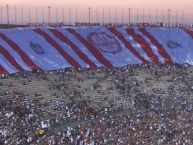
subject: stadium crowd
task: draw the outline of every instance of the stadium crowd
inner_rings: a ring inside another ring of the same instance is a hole
[[[193,145],[193,67],[186,64],[181,65],[177,64],[170,65],[164,64],[141,64],[139,65],[131,65],[120,68],[109,69],[105,68],[87,69],[81,69],[77,70],[69,68],[54,71],[44,72],[26,72],[7,75],[1,75],[0,84],[0,145],[56,145],[117,145],[147,145],[151,144],[166,145]]]

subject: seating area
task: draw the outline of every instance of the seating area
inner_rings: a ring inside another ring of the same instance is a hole
[[[54,145],[116,145],[123,145],[127,144],[132,145],[150,144],[167,145],[193,145],[193,67],[186,64],[182,65],[174,64],[153,64],[143,64],[131,65],[120,68],[109,69],[107,68],[83,69],[75,69],[67,68],[59,70],[44,72],[26,72],[11,74],[2,74],[0,77],[0,145]]]

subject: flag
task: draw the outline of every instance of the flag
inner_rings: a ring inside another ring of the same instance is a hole
[[[189,29],[152,27],[144,28],[127,28],[123,27],[115,28],[111,28],[94,26],[92,27],[75,27],[53,28],[19,28],[0,30],[0,73],[12,73],[25,71],[42,70],[46,71],[67,68],[65,67],[82,68],[88,68],[105,67],[110,68],[117,67],[121,67],[132,64],[150,63],[176,63],[183,64],[181,63],[193,64],[193,30]]]

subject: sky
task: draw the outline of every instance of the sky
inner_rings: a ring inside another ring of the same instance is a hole
[[[45,6],[45,4],[55,5],[58,6],[62,5],[71,6],[82,6],[101,7],[130,7],[149,8],[161,8],[159,9],[166,8],[179,9],[183,9],[190,12],[193,12],[192,8],[193,4],[193,0],[1,0],[1,4],[20,5],[24,5],[41,6]]]
[[[45,12],[44,17],[49,17],[46,15],[48,12],[47,7],[50,5],[52,9],[51,13],[53,22],[56,16],[55,12],[56,13],[59,13],[57,17],[60,20],[62,16],[60,15],[62,12],[62,8],[66,9],[65,10],[66,20],[69,15],[71,15],[72,19],[74,19],[75,12],[74,8],[78,10],[78,19],[86,21],[86,17],[88,17],[88,7],[92,7],[92,21],[96,21],[94,17],[98,13],[99,17],[101,17],[102,9],[103,7],[105,10],[105,16],[106,18],[110,8],[112,22],[114,20],[113,15],[117,15],[118,19],[120,19],[120,12],[123,8],[124,16],[124,18],[127,12],[128,8],[130,8],[134,11],[132,11],[133,18],[137,11],[137,7],[139,15],[142,15],[142,11],[144,11],[146,17],[149,17],[150,13],[151,10],[151,13],[152,17],[156,17],[154,15],[157,8],[158,18],[159,16],[161,20],[161,15],[167,15],[167,9],[171,8],[171,12],[174,20],[175,18],[176,20],[176,14],[179,22],[181,18],[182,20],[182,15],[184,15],[184,18],[186,22],[188,22],[193,23],[193,0],[1,0],[1,1],[0,5],[4,8],[6,4],[9,4],[10,10],[12,9],[12,13],[11,11],[10,14],[13,18],[14,13],[13,10],[15,6],[19,9],[22,7],[24,8],[24,13],[26,18],[27,16],[27,9],[31,8],[32,17],[36,17],[37,16],[33,16],[33,13],[35,13],[35,8],[39,9],[38,10],[38,19],[40,22],[40,12],[43,6]],[[18,9],[17,12],[19,16],[20,11]],[[33,20],[35,22],[34,18],[32,18]],[[27,18],[24,19],[27,21]],[[5,16],[5,12],[3,13]],[[57,8],[58,10],[55,9]],[[177,10],[177,15],[176,13]],[[66,13],[71,13],[69,14]],[[108,12],[107,11],[108,8]]]

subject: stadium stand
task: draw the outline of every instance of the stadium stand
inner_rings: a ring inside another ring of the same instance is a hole
[[[193,65],[193,32],[192,28],[185,27],[181,28],[173,27],[153,27],[149,26],[143,27],[123,27],[121,24],[116,27],[108,26],[84,26],[77,24],[82,26],[47,27],[40,27],[4,29],[0,29],[0,145],[102,145],[147,145],[151,144],[164,145],[193,145],[193,139]]]
[[[105,68],[89,69],[80,69],[78,70],[70,68],[62,69],[56,71],[42,72],[35,73],[31,72],[1,75],[0,84],[0,117],[0,139],[2,143],[7,145],[24,144],[37,145],[41,144],[60,145],[66,144],[79,145],[87,144],[85,145],[128,144],[180,144],[193,144],[193,116],[192,81],[193,69],[191,65],[165,64],[151,64],[147,64],[131,65],[120,68],[109,69]]]

